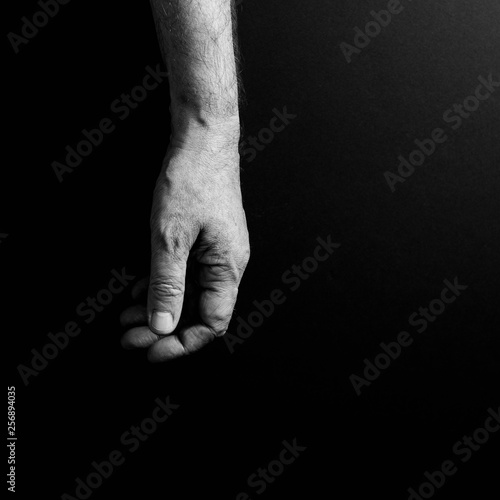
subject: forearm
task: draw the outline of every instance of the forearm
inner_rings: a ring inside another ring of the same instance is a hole
[[[168,69],[170,86],[172,129],[172,142],[204,144],[205,138],[215,136],[237,148],[239,137],[238,78],[233,23],[232,0],[151,0],[160,46]]]

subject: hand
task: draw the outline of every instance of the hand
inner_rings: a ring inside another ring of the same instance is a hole
[[[239,173],[239,155],[235,147],[224,147],[215,141],[207,147],[193,147],[181,141],[172,141],[155,187],[151,217],[152,247],[151,270],[148,292],[147,309],[135,306],[122,313],[122,324],[129,325],[141,318],[150,325],[130,328],[121,339],[124,348],[149,347],[148,359],[153,362],[164,361],[194,352],[216,337],[221,336],[226,332],[237,297],[238,287],[250,255],[248,232],[242,202]]]

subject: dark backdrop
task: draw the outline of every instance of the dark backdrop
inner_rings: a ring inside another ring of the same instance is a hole
[[[497,0],[403,2],[403,10],[348,62],[339,45],[353,42],[356,26],[363,30],[373,10],[387,9],[387,1],[244,0],[237,6],[246,105],[242,110],[243,138],[260,135],[267,142],[254,156],[243,144],[242,185],[253,253],[243,281],[230,333],[236,336],[237,316],[245,319],[278,287],[287,299],[231,354],[224,340],[217,341],[200,354],[168,365],[149,365],[143,352],[124,352],[120,347],[119,313],[132,302],[129,286],[89,323],[75,311],[78,305],[107,286],[113,269],[141,278],[148,272],[150,195],[169,139],[168,82],[151,91],[123,121],[109,106],[144,80],[147,65],[154,69],[161,59],[148,2],[74,2],[60,6],[60,11],[15,53],[7,37],[5,159],[2,174],[1,260],[8,385],[17,387],[16,488],[20,498],[75,496],[76,477],[83,479],[115,449],[126,457],[90,498],[141,497],[234,499],[245,490],[251,498],[404,498],[447,459],[452,459],[458,470],[435,495],[444,498],[485,498],[498,481],[498,435],[494,435],[464,464],[452,450],[455,443],[484,425],[488,409],[498,410],[499,146],[499,89],[455,129],[442,120],[445,111],[474,93],[479,77],[499,79],[500,9]],[[75,147],[85,129],[91,129],[108,116],[117,128],[59,183],[51,162],[64,162],[66,144]],[[398,157],[417,149],[413,140],[429,138],[434,128],[442,126],[449,138],[392,192],[383,173],[397,173]],[[400,331],[408,331],[415,341],[357,396],[349,376],[363,376],[365,358],[372,362],[381,351],[379,344],[394,341]],[[121,441],[122,434],[152,414],[157,396],[181,406],[133,453]],[[445,278],[468,286],[420,335],[407,321],[411,314],[440,296]],[[71,320],[82,332],[24,384],[18,366],[31,366],[34,349],[38,351]],[[249,476],[279,457],[284,439],[306,448],[261,495],[246,483]],[[293,291],[282,275],[313,255],[319,237],[329,237],[341,246]],[[11,4],[6,30],[20,34],[24,15],[30,20],[40,8],[34,0]],[[283,110],[296,116],[272,138],[263,129]]]

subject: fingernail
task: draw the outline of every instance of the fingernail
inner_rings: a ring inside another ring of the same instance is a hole
[[[157,333],[161,333],[166,334],[171,333],[173,325],[173,318],[170,312],[153,311],[151,321],[151,326]]]

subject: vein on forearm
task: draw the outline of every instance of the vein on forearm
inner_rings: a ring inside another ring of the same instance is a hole
[[[198,113],[202,121],[204,116],[221,119],[238,115],[238,108],[241,85],[241,80],[238,65],[239,53],[236,32],[236,12],[233,0],[151,0],[160,46],[168,69],[171,92],[172,105],[186,108]]]

